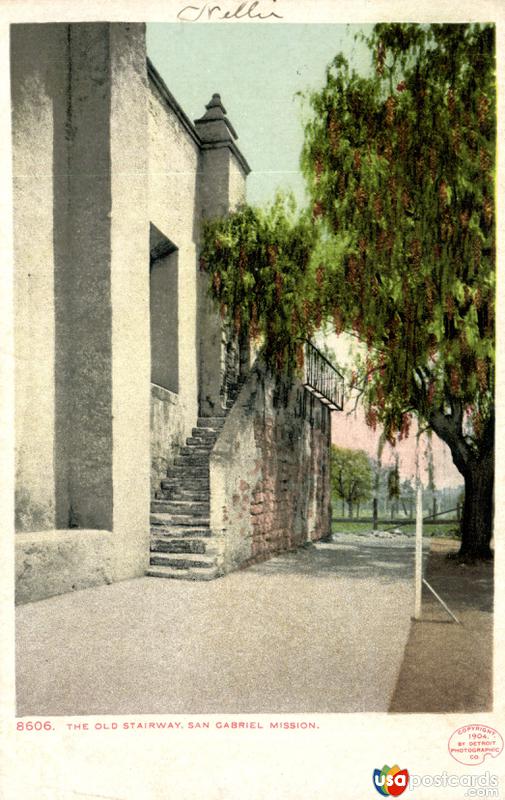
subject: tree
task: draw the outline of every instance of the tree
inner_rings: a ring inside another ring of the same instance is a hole
[[[394,519],[398,513],[398,505],[400,498],[400,480],[398,458],[396,456],[395,466],[388,471],[388,481],[387,485],[388,491],[388,498],[391,504],[391,519]]]
[[[410,479],[404,479],[401,485],[400,499],[405,516],[407,516],[411,519],[413,519],[415,499],[415,490]]]
[[[372,470],[366,451],[343,448],[331,445],[331,483],[334,494],[348,504],[349,515],[352,519],[354,506],[370,498],[372,485]]]
[[[264,212],[244,207],[227,219],[214,221],[205,228],[201,267],[212,275],[211,289],[224,315],[240,333],[246,330],[263,344],[267,363],[277,370],[303,364],[302,341],[330,319],[337,333],[346,330],[361,339],[368,350],[351,379],[363,397],[369,426],[381,424],[390,443],[407,436],[413,415],[446,442],[466,485],[461,527],[461,557],[489,558],[492,526],[494,470],[494,323],[495,237],[494,208],[495,110],[494,27],[489,25],[435,25],[389,24],[376,26],[368,41],[375,71],[363,77],[354,72],[340,54],[327,69],[325,87],[310,97],[313,114],[306,127],[302,164],[311,197],[311,212],[298,215],[280,200]]]
[[[364,78],[351,69],[342,55],[337,56],[327,71],[325,87],[311,96],[312,116],[306,127],[302,164],[311,194],[314,218],[327,227],[321,242],[338,241],[345,247],[342,259],[321,259],[320,300],[323,318],[333,316],[335,331],[350,330],[367,344],[362,383],[355,379],[364,399],[368,425],[384,424],[388,439],[407,436],[413,413],[447,444],[466,484],[460,556],[490,558],[494,472],[494,339],[495,229],[494,214],[495,108],[494,27],[489,25],[437,25],[378,24],[368,40],[375,71]]]
[[[204,228],[199,268],[210,274],[210,292],[219,305],[222,317],[228,321],[239,336],[245,332],[254,340],[263,345],[263,354],[268,366],[276,370],[292,370],[294,365],[303,363],[303,341],[311,336],[322,320],[315,303],[318,286],[318,279],[312,258],[318,236],[318,230],[307,211],[297,214],[294,200],[279,195],[273,204],[264,210],[244,205],[228,216],[208,222]]]

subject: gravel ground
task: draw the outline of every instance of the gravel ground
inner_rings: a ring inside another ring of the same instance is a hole
[[[38,715],[217,713],[271,713],[388,711],[397,682],[409,633],[413,601],[413,538],[402,536],[384,537],[335,535],[332,543],[314,545],[208,583],[145,578],[79,591],[17,608],[17,691],[19,716]]]

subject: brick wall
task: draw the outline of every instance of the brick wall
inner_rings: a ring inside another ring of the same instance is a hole
[[[242,389],[211,454],[210,470],[211,490],[211,525],[214,535],[222,537],[224,556],[224,571],[261,560],[325,536],[330,532],[329,446],[330,442],[330,411],[316,399],[309,395],[298,380],[291,381],[276,379],[257,363]]]

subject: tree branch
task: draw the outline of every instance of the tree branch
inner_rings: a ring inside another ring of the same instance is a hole
[[[465,441],[457,419],[450,415],[446,415],[439,409],[431,412],[428,417],[428,421],[431,427],[435,432],[449,447],[455,464],[459,471],[464,475],[467,470],[472,454],[471,449]]]

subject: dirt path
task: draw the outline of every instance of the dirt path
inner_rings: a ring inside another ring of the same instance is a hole
[[[428,561],[427,579],[461,621],[462,625],[454,624],[428,590],[423,591],[423,622],[412,622],[404,659],[390,708],[394,712],[434,712],[483,711],[492,709],[493,588],[493,564],[460,565],[457,561],[447,559],[447,553],[458,549],[458,542],[434,539]]]

